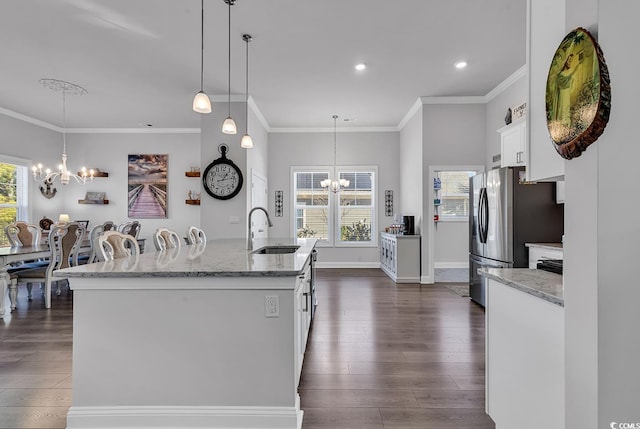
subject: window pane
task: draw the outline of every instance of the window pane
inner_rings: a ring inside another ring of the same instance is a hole
[[[310,208],[298,208],[296,211],[296,229],[298,238],[316,238],[326,240],[328,239],[328,209]]]
[[[349,180],[349,186],[340,191],[340,206],[372,206],[372,173],[368,172],[364,173],[350,173],[340,173],[340,179],[344,179]]]
[[[14,205],[17,204],[17,186],[16,173],[17,169],[15,165],[3,163],[0,163],[0,204],[10,204]]]
[[[340,211],[341,238],[340,236],[341,241],[371,241],[372,230],[371,226],[372,222],[372,208],[357,207],[359,208],[341,208]]]
[[[435,175],[441,179],[441,190],[439,194],[441,201],[440,211],[442,218],[467,218],[469,214],[469,178],[475,175],[476,171],[438,171]]]
[[[296,205],[315,206],[328,206],[328,190],[321,187],[320,182],[328,177],[328,173],[305,172],[303,173],[295,173],[296,192],[295,190]]]
[[[17,220],[17,208],[5,207],[0,209],[0,246],[9,246],[10,244],[5,234],[5,226]]]

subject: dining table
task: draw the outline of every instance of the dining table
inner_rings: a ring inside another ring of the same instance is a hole
[[[5,298],[10,285],[10,276],[7,270],[14,264],[18,262],[24,262],[42,258],[50,257],[51,251],[47,243],[33,246],[14,246],[0,247],[0,318],[4,318],[5,312]],[[9,293],[10,303],[10,310],[16,309],[15,297],[13,293]]]
[[[16,308],[16,302],[17,290],[10,291],[11,280],[7,270],[17,263],[31,261],[43,258],[47,258],[51,256],[51,251],[48,244],[40,244],[29,246],[10,246],[0,247],[0,319],[3,319],[6,312],[5,299],[9,291],[10,311]],[[81,245],[80,250],[80,254],[86,254],[91,252],[91,246],[89,240],[84,240]]]

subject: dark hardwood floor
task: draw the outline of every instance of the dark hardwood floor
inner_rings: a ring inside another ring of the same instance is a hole
[[[467,298],[462,298],[441,285],[396,285],[379,270],[318,270],[319,305],[310,335],[300,386],[301,406],[305,412],[303,429],[330,428],[419,428],[494,429],[494,424],[484,412],[484,312]],[[27,302],[25,290],[21,285],[17,310],[0,322],[0,428],[66,428],[66,411],[71,403],[72,295],[65,292],[59,297],[54,295],[51,310],[45,310],[41,296],[34,287],[34,301]]]

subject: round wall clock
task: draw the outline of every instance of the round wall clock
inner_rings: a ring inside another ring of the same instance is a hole
[[[549,134],[558,153],[565,159],[571,159],[578,156],[603,133],[609,118],[611,103],[611,96],[609,75],[602,51],[598,44],[588,31],[583,28],[577,28],[565,36],[555,53],[550,66],[545,93],[547,123]]]
[[[241,190],[243,183],[243,177],[240,168],[231,160],[226,157],[226,153],[228,150],[228,146],[223,144],[218,147],[222,156],[209,164],[204,171],[203,178],[203,183],[205,191],[211,196],[217,199],[224,200],[230,199],[236,196]]]

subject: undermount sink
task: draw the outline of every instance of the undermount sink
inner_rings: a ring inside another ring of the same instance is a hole
[[[254,254],[289,254],[294,253],[298,250],[300,246],[284,245],[282,246],[268,246],[262,247],[250,253]]]

